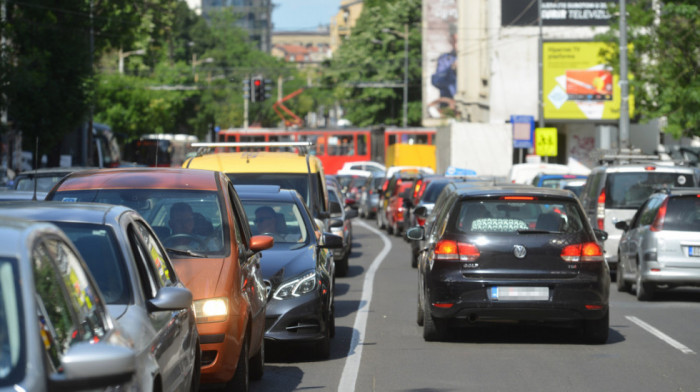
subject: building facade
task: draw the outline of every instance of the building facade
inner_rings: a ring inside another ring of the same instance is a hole
[[[331,20],[330,29],[330,49],[333,53],[341,45],[343,40],[349,36],[352,29],[355,25],[363,9],[363,0],[342,0],[339,11]]]
[[[235,12],[241,16],[237,25],[248,32],[250,41],[255,43],[258,49],[269,54],[272,47],[271,40],[273,26],[271,17],[273,5],[271,0],[188,0],[191,9],[197,10],[195,3],[199,2],[201,15],[206,18],[212,12],[222,8],[233,8]]]

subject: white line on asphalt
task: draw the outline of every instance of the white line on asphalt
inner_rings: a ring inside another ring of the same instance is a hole
[[[650,333],[685,354],[696,354],[693,350],[660,331],[656,328],[636,317],[632,316],[624,316],[629,320],[636,324]]]
[[[388,237],[376,229],[359,220],[355,222],[372,232],[380,237],[384,243],[384,247],[380,253],[374,259],[365,275],[363,285],[361,301],[359,303],[354,325],[351,343],[346,357],[346,361],[338,388],[338,392],[354,392],[360,365],[367,321],[369,311],[372,297],[373,287],[373,283],[376,271],[392,247],[391,242]]]

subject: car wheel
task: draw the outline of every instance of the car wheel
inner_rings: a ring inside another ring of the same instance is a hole
[[[437,319],[433,318],[430,311],[429,302],[426,297],[423,303],[423,336],[425,341],[439,341],[445,339],[447,330],[444,320]]]
[[[401,230],[400,230],[397,222],[395,222],[393,226],[393,234],[400,237],[401,235]]]
[[[384,229],[385,227],[383,222],[381,218],[381,214],[379,210],[376,214],[377,221],[377,225],[380,229]]]
[[[623,271],[624,271],[624,267],[621,260],[618,254],[618,264],[616,273],[616,277],[617,291],[620,292],[629,292],[630,290],[630,284],[624,280],[624,276]]]
[[[265,354],[265,342],[263,337],[261,344],[260,350],[250,361],[250,380],[260,380],[263,376],[264,372]]]
[[[227,383],[226,388],[227,391],[238,392],[248,392],[249,388],[249,380],[250,382],[248,350],[249,339],[247,335],[246,335],[243,341],[235,373],[232,379]]]
[[[648,301],[652,299],[654,294],[654,285],[650,283],[646,283],[642,281],[641,273],[637,270],[636,285],[636,296],[639,301]]]
[[[324,360],[330,358],[330,327],[330,319],[326,325],[324,336],[321,340],[315,343],[315,353],[317,358]]]
[[[417,304],[417,319],[416,319],[418,326],[423,326],[424,324],[424,313],[422,305],[420,299],[420,295],[418,295]]]
[[[386,230],[389,235],[392,235],[394,232],[393,224],[392,224],[389,222],[387,222],[386,226]]]
[[[418,252],[413,250],[412,249],[411,266],[413,268],[417,268],[418,262]]]
[[[584,320],[583,330],[584,336],[585,341],[590,344],[604,344],[607,342],[609,333],[609,311],[606,311],[605,315],[601,319],[588,320]]]
[[[347,252],[340,260],[336,261],[336,267],[335,272],[336,276],[344,277],[347,275],[349,267],[349,255]]]
[[[331,307],[331,313],[329,319],[330,338],[334,338],[335,336],[335,329],[336,325],[335,320],[335,308],[334,303]]]
[[[197,340],[195,347],[195,355],[192,373],[190,385],[190,392],[198,392],[199,388],[201,373],[201,349],[199,340]]]

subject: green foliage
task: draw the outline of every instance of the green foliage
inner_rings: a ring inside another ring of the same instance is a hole
[[[628,57],[629,70],[633,77],[630,81],[630,92],[634,94],[636,110],[642,121],[665,117],[667,124],[664,131],[676,137],[700,135],[700,43],[700,6],[696,0],[668,0],[660,3],[650,0],[627,1],[627,31],[628,41],[633,47]],[[610,32],[599,36],[600,40],[618,43],[619,29],[619,21],[615,20]],[[619,52],[617,48],[605,53],[608,62],[619,72]],[[653,7],[654,3],[659,3],[658,14]],[[617,12],[616,5],[611,13]]]
[[[363,88],[353,85],[358,82],[393,83],[403,84],[404,74],[404,24],[409,26],[409,66],[408,79],[409,125],[420,125],[421,107],[415,103],[422,100],[421,85],[421,2],[417,0],[395,0],[391,1],[365,1],[363,11],[352,33],[335,53],[327,71],[326,86],[333,86],[335,95],[346,109],[346,118],[356,125],[365,126],[378,124],[401,125],[402,119],[403,88]],[[383,31],[385,28],[392,32]]]

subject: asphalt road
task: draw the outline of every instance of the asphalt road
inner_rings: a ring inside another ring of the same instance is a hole
[[[421,328],[416,323],[417,271],[410,266],[410,247],[404,240],[377,230],[374,223],[358,219],[354,221],[354,241],[348,276],[336,279],[336,335],[332,342],[330,360],[317,361],[309,349],[302,347],[268,347],[265,374],[262,380],[250,383],[253,391],[525,391],[700,391],[700,289],[677,289],[662,293],[652,302],[638,302],[632,294],[616,292],[615,282],[611,288],[610,337],[607,344],[598,346],[580,343],[576,329],[511,325],[457,330],[448,342],[424,342]]]

